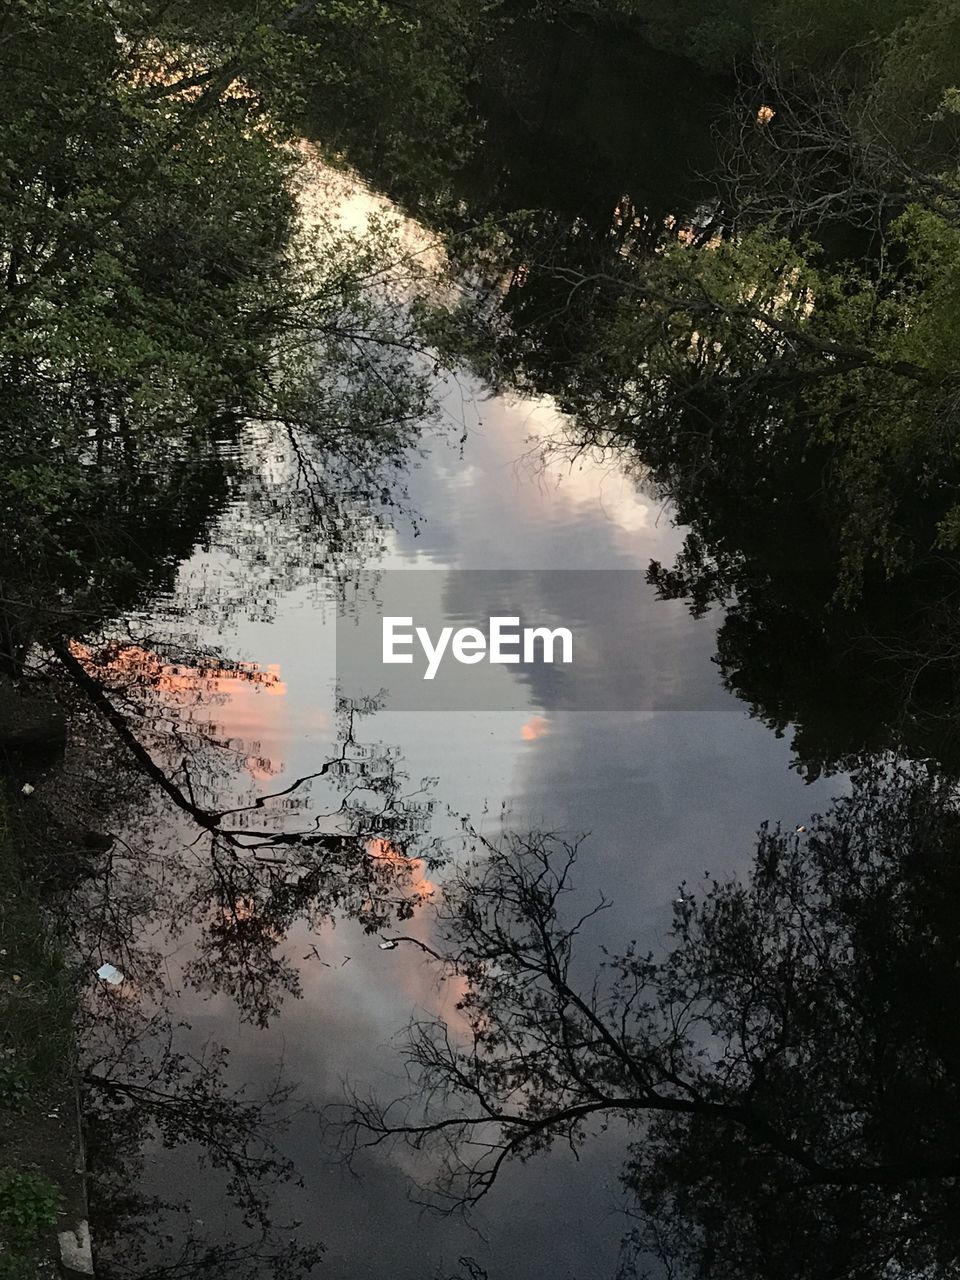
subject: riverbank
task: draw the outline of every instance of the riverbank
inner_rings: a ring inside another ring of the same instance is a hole
[[[75,1064],[75,1032],[78,1004],[78,983],[58,931],[54,908],[54,871],[58,857],[70,856],[69,850],[58,850],[56,831],[43,810],[32,806],[35,784],[20,778],[45,771],[43,762],[23,751],[25,737],[33,747],[57,734],[58,725],[48,720],[46,734],[28,705],[19,716],[11,699],[5,696],[4,735],[21,748],[6,755],[0,787],[0,1279],[19,1280],[56,1274],[93,1275],[87,1220],[86,1178]]]

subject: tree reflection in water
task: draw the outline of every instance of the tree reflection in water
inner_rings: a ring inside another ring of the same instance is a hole
[[[352,449],[329,452],[293,424],[252,427],[243,447],[259,451],[259,465],[224,466],[230,495],[201,510],[191,536],[243,563],[243,594],[213,589],[202,568],[171,591],[177,563],[164,567],[168,595],[151,604],[148,619],[131,609],[120,623],[110,620],[121,601],[106,591],[88,616],[51,612],[29,659],[27,682],[52,688],[70,715],[70,741],[49,793],[58,832],[109,831],[57,874],[70,891],[59,909],[85,976],[107,961],[123,972],[122,985],[97,984],[88,994],[80,1031],[84,1118],[90,1152],[93,1229],[103,1276],[302,1276],[314,1269],[320,1250],[298,1243],[293,1224],[273,1217],[278,1187],[298,1177],[275,1141],[289,1121],[309,1119],[275,1049],[275,1075],[262,1086],[239,1082],[226,1049],[183,1021],[182,991],[231,1000],[241,1021],[266,1029],[286,999],[300,996],[298,933],[308,934],[341,917],[357,921],[370,933],[410,916],[432,891],[425,873],[440,853],[429,832],[433,804],[428,787],[410,783],[393,748],[363,739],[362,722],[376,703],[339,705],[330,748],[303,777],[280,779],[284,763],[249,737],[250,723],[233,719],[248,699],[282,691],[278,674],[228,656],[194,637],[246,615],[268,617],[279,595],[309,583],[335,601],[348,591],[354,569],[381,541],[387,513],[402,500],[402,464],[412,442],[416,378],[401,395],[394,396],[375,422],[395,416],[394,429],[354,433]],[[206,1170],[199,1184],[220,1196],[216,1223],[204,1224],[178,1193],[152,1195],[151,1165],[158,1150],[175,1148]]]
[[[121,986],[99,985],[86,1009],[83,1054],[85,1112],[95,1173],[92,1203],[104,1275],[307,1275],[320,1254],[298,1244],[290,1224],[275,1223],[270,1208],[278,1183],[295,1179],[294,1169],[275,1145],[275,1137],[294,1116],[305,1117],[277,1050],[276,1079],[260,1094],[232,1079],[228,1051],[201,1038],[181,1017],[176,980],[204,996],[227,995],[243,1021],[267,1028],[285,998],[300,995],[298,972],[288,939],[292,929],[314,931],[335,917],[351,917],[372,932],[410,916],[431,890],[422,873],[438,852],[427,832],[433,805],[426,790],[409,787],[392,749],[362,742],[357,724],[374,706],[341,706],[336,750],[309,775],[274,790],[252,791],[225,807],[223,797],[237,791],[250,746],[217,736],[214,715],[225,682],[269,686],[272,673],[182,652],[177,657],[111,644],[98,650],[63,647],[58,656],[92,713],[74,720],[89,736],[76,750],[81,772],[71,778],[76,822],[114,798],[121,829],[93,876],[72,896],[70,928],[91,971],[107,958],[125,975]],[[156,1146],[192,1151],[232,1207],[208,1234],[188,1206],[139,1194],[145,1163]]]
[[[449,1208],[472,1204],[490,1191],[504,1165],[564,1142],[575,1150],[602,1127],[622,1124],[630,1147],[621,1182],[637,1226],[629,1241],[634,1273],[677,1276],[836,1277],[956,1274],[960,1218],[960,1040],[955,1013],[960,947],[955,923],[960,899],[960,804],[955,786],[924,770],[881,761],[861,770],[852,788],[806,830],[761,829],[750,879],[681,887],[666,954],[602,950],[596,970],[584,953],[595,911],[568,902],[577,847],[544,834],[481,842],[477,861],[451,876],[437,905],[436,943],[407,940],[466,983],[457,1026],[431,1019],[412,1022],[406,1042],[415,1088],[407,1102],[353,1098],[345,1131],[350,1146],[404,1141],[434,1153],[442,1173],[428,1189],[430,1202]]]

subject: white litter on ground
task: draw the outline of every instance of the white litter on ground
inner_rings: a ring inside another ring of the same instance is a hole
[[[71,1276],[93,1276],[94,1272],[91,1243],[88,1223],[83,1219],[75,1229],[58,1233],[61,1259],[64,1270]]]

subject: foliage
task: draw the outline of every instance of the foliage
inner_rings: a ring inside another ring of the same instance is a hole
[[[16,1062],[5,1062],[0,1067],[0,1108],[9,1111],[19,1111],[29,1095],[29,1078],[22,1065]]]
[[[470,6],[461,0],[180,3],[14,0],[0,26],[6,76],[0,86],[0,505],[0,662],[16,676],[43,644],[178,812],[197,826],[207,856],[183,879],[180,918],[200,939],[188,982],[235,999],[243,1016],[265,1026],[298,980],[280,944],[293,924],[347,909],[372,929],[412,911],[407,865],[371,866],[370,841],[388,839],[399,858],[420,832],[387,754],[370,806],[347,810],[348,834],[255,830],[202,791],[218,780],[216,751],[194,741],[167,770],[154,725],[172,715],[111,669],[117,650],[66,644],[170,585],[177,566],[245,483],[244,423],[264,423],[289,443],[298,534],[332,531],[308,564],[334,556],[349,536],[310,450],[321,440],[356,474],[410,442],[424,413],[431,343],[466,356],[501,382],[554,395],[575,420],[573,447],[614,447],[645,472],[693,531],[677,564],[650,570],[662,595],[687,596],[696,612],[732,599],[719,642],[724,677],[779,730],[799,720],[810,774],[893,744],[933,754],[907,721],[918,704],[950,709],[956,700],[955,613],[940,605],[960,554],[960,305],[956,84],[957,7],[914,0],[678,3],[651,0]],[[575,851],[546,836],[507,840],[454,878],[441,904],[439,963],[465,980],[466,1046],[438,1023],[413,1026],[410,1059],[423,1087],[406,1120],[362,1102],[357,1116],[374,1139],[440,1140],[455,1199],[482,1196],[507,1158],[582,1140],[612,1116],[639,1135],[624,1181],[646,1218],[636,1248],[692,1275],[711,1275],[717,1255],[740,1276],[914,1273],[955,1268],[957,1045],[938,1019],[955,978],[956,802],[946,786],[881,767],[804,837],[764,830],[750,882],[683,892],[665,961],[627,949],[602,961],[594,986],[574,982],[577,934],[561,913]],[[488,288],[454,315],[427,293],[423,273],[388,218],[354,234],[327,220],[310,229],[295,196],[304,157],[289,141],[301,125],[408,203],[441,202],[479,133],[468,94],[501,20],[522,13],[636,21],[655,41],[716,68],[744,67],[757,40],[778,52],[748,72],[736,159],[716,201],[691,215],[623,200],[610,220],[538,215],[483,227],[461,259]],[[180,1053],[163,1023],[126,1028],[117,1002],[118,1040],[150,1045],[140,1061],[97,1061],[86,1079],[108,1140],[131,1155],[147,1142],[196,1144],[260,1236],[241,1257],[184,1237],[183,1264],[233,1275],[313,1267],[315,1250],[275,1249],[260,1186],[292,1176],[267,1134],[270,1109],[230,1088],[223,1052]],[[0,1073],[0,1101],[17,1105],[48,1047],[56,1064],[69,1037],[70,986],[9,841],[0,848],[4,972],[26,974],[0,1033],[17,1051]],[[874,708],[883,663],[847,656],[864,629],[896,647],[898,696]],[[836,251],[823,227],[856,211],[873,238],[862,252]],[[165,1221],[117,1179],[118,1211],[161,1233]],[[822,691],[829,709],[807,719],[809,690],[840,652],[849,658]],[[253,519],[244,549],[259,566],[274,552]],[[282,844],[289,860],[259,863],[251,849]],[[759,91],[777,110],[765,124],[755,116]]]
[[[67,0],[51,5],[20,0],[7,10],[5,40],[17,51],[1,87],[0,259],[5,283],[0,308],[0,525],[9,554],[3,566],[3,660],[15,673],[32,643],[62,632],[66,616],[75,635],[168,581],[177,562],[224,503],[232,468],[222,445],[245,416],[281,422],[286,430],[348,441],[352,433],[393,440],[423,412],[423,381],[411,366],[418,347],[399,294],[417,275],[383,219],[353,235],[320,216],[309,227],[297,207],[295,187],[304,157],[290,145],[284,123],[301,110],[296,67],[305,39],[291,30],[307,11],[281,4],[222,13],[215,8],[162,7]],[[328,13],[356,23],[359,11],[331,4]]]
[[[682,885],[666,954],[656,958],[632,944],[587,961],[592,912],[570,903],[576,848],[543,833],[482,843],[478,860],[455,877],[438,908],[436,944],[407,939],[465,984],[455,1023],[414,1021],[406,1041],[415,1092],[402,1105],[358,1100],[352,1115],[359,1142],[402,1139],[439,1153],[441,1203],[473,1201],[490,1190],[507,1160],[528,1158],[560,1141],[578,1149],[597,1129],[623,1125],[632,1143],[623,1183],[636,1200],[638,1261],[657,1259],[677,1276],[749,1276],[956,1274],[958,1044],[954,1021],[947,1017],[958,959],[955,928],[960,822],[955,788],[925,773],[880,763],[860,773],[851,791],[806,830],[761,829],[749,881],[705,881],[701,890]]]
[[[21,1163],[23,1147],[16,1134],[33,1130],[37,1114],[62,1102],[62,1087],[73,1067],[76,991],[74,975],[64,960],[62,944],[39,880],[37,848],[41,838],[31,824],[18,820],[10,803],[0,795],[0,1114],[2,1129],[0,1140],[7,1161]],[[6,1280],[22,1280],[37,1273],[34,1247],[56,1221],[59,1196],[55,1186],[37,1172],[0,1169],[0,1275]],[[69,857],[69,848],[59,847],[55,854],[62,863]]]
[[[920,156],[928,165],[949,164],[957,154],[958,124],[954,116],[942,110],[944,99],[958,83],[956,51],[960,44],[960,4],[953,0],[944,3],[911,6],[911,16],[893,30],[882,44],[875,76],[862,95],[862,129],[879,131],[899,151]]]
[[[70,1066],[73,1037],[74,988],[72,978],[27,859],[24,843],[34,844],[34,833],[13,823],[7,813],[7,801],[0,810],[0,1012],[0,1105],[16,1110],[28,1094],[38,1092],[60,1081]]]
[[[957,461],[955,273],[960,262],[960,229],[932,211],[913,208],[891,227],[889,269],[828,265],[816,248],[760,230],[693,249],[666,236],[648,258],[609,263],[588,274],[555,261],[545,265],[569,300],[564,312],[532,313],[544,293],[519,298],[526,324],[508,329],[499,343],[500,375],[535,391],[552,390],[575,419],[575,444],[630,448],[675,504],[680,521],[699,520],[725,494],[750,510],[758,523],[770,518],[775,494],[794,468],[809,476],[834,550],[838,593],[853,599],[869,574],[903,572],[948,542],[956,515]],[[576,336],[580,348],[558,377],[540,346],[548,325]]]
[[[818,71],[791,65],[778,8],[761,22],[777,52],[762,55],[736,106],[716,200],[688,218],[625,205],[616,209],[606,242],[586,228],[515,227],[505,249],[493,236],[479,254],[462,259],[483,273],[485,252],[498,263],[488,276],[498,290],[505,258],[515,274],[494,328],[487,294],[473,328],[463,315],[450,339],[500,381],[554,396],[574,418],[573,446],[616,447],[635,457],[675,506],[680,522],[694,524],[712,558],[749,555],[750,547],[719,546],[709,529],[732,502],[745,507],[741,528],[780,520],[784,490],[805,502],[835,568],[833,599],[850,605],[873,583],[907,576],[936,557],[956,552],[958,465],[957,269],[960,262],[960,155],[951,82],[960,38],[953,6],[870,5],[873,38],[854,40],[863,5],[819,7],[814,4],[789,7],[805,47],[815,48],[810,33],[825,33],[864,62],[837,71],[817,53]],[[762,101],[772,103],[770,118],[756,116]]]
[[[651,579],[664,597],[686,597],[696,614],[724,605],[717,655],[727,684],[778,732],[794,731],[798,761],[808,776],[851,765],[862,753],[892,748],[958,766],[954,598],[960,521],[958,252],[960,248],[960,170],[953,79],[958,43],[953,6],[873,5],[865,28],[859,6],[793,6],[798,41],[818,53],[815,75],[795,59],[775,8],[760,23],[775,47],[759,56],[734,105],[714,204],[673,217],[626,203],[616,209],[608,232],[533,216],[477,232],[460,257],[476,277],[497,283],[455,319],[441,315],[437,333],[500,383],[554,396],[573,418],[567,447],[613,449],[668,501],[691,533],[675,566],[652,565]],[[760,102],[773,103],[771,119],[757,120]],[[501,304],[499,290],[505,271],[512,279]]]
[[[377,5],[330,6],[331,13],[316,9],[304,29],[309,48],[302,67],[305,128],[328,149],[340,151],[370,177],[402,199],[420,203],[426,193],[444,190],[450,168],[461,162],[474,141],[475,124],[467,93],[485,48],[499,26],[492,2],[470,3],[465,0],[385,0]]]
[[[57,1223],[58,1191],[42,1176],[32,1172],[16,1172],[0,1169],[0,1235],[11,1246],[18,1248],[35,1244],[45,1231]]]
[[[329,154],[341,153],[378,181],[410,196],[435,183],[460,159],[471,138],[472,113],[465,95],[485,46],[502,23],[493,0],[471,5],[462,0],[319,0],[285,9],[297,17],[282,32],[264,40],[265,22],[284,14],[284,6],[206,4],[200,8],[183,2],[164,7],[153,32],[168,30],[176,37],[186,33],[193,43],[222,60],[243,58],[249,68],[246,74],[290,124],[318,140]],[[251,65],[250,46],[259,51]]]
[[[673,4],[658,0],[567,0],[566,11],[591,13],[603,19],[631,19],[640,23],[645,37],[658,46],[681,53],[713,69],[730,70],[736,59],[748,59],[757,40],[774,44],[788,60],[813,72],[843,61],[855,71],[873,56],[878,43],[900,33],[918,15],[931,16],[940,7],[926,0],[787,0],[762,3],[758,0],[682,0]]]
[[[952,210],[914,202],[887,229],[879,261],[839,262],[813,241],[764,226],[725,236],[709,224],[634,229],[613,254],[584,235],[547,237],[518,225],[508,249],[518,273],[502,307],[493,311],[463,309],[456,328],[440,316],[438,342],[446,337],[500,381],[536,393],[551,392],[571,416],[570,433],[553,448],[613,450],[665,498],[690,533],[676,564],[651,566],[651,580],[665,598],[687,598],[695,615],[724,606],[717,653],[726,683],[778,732],[793,731],[798,760],[807,776],[849,766],[865,751],[900,750],[957,769],[955,602],[960,471],[956,299],[960,228]],[[494,237],[481,235],[470,265],[483,272],[485,253],[501,254]]]
[[[564,448],[612,450],[664,498],[690,533],[675,565],[651,565],[651,580],[665,598],[686,597],[696,615],[724,606],[717,654],[726,683],[779,733],[793,732],[798,763],[808,777],[850,766],[864,753],[894,749],[957,769],[956,579],[958,568],[958,267],[960,196],[955,76],[958,44],[955,5],[904,4],[767,6],[753,15],[750,39],[760,39],[730,112],[713,201],[671,210],[626,199],[589,221],[558,211],[490,222],[456,244],[457,261],[486,286],[456,317],[439,315],[435,335],[501,385],[553,396],[572,418]],[[695,16],[678,12],[678,34],[687,50]],[[653,19],[658,6],[634,7]]]

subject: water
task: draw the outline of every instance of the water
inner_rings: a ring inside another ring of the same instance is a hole
[[[384,503],[341,489],[336,576],[282,502],[254,513],[241,488],[204,547],[183,563],[175,592],[129,622],[138,636],[174,633],[245,664],[239,676],[185,674],[160,661],[150,697],[186,741],[192,791],[218,811],[271,794],[255,824],[266,833],[308,828],[318,814],[337,807],[320,784],[294,786],[337,751],[333,630],[338,598],[361,570],[458,569],[635,570],[637,630],[624,635],[614,625],[601,680],[629,706],[627,682],[648,670],[663,687],[680,692],[679,709],[558,711],[521,685],[515,710],[419,713],[381,710],[361,720],[358,740],[386,746],[386,768],[402,768],[417,816],[410,852],[426,854],[434,837],[455,858],[460,819],[493,836],[502,824],[585,836],[576,877],[578,900],[610,899],[585,941],[585,972],[605,944],[662,947],[679,882],[745,872],[763,819],[802,823],[839,785],[805,786],[790,766],[790,750],[722,689],[714,662],[715,624],[692,619],[680,603],[658,601],[641,576],[651,558],[669,562],[683,540],[666,506],[610,460],[543,449],[564,437],[565,423],[550,402],[506,398],[463,375],[437,386],[443,409]],[[206,848],[188,817],[154,798],[144,802],[113,864],[129,926],[124,955],[114,955],[148,1010],[161,1010],[178,1046],[197,1053],[208,1040],[230,1048],[229,1081],[265,1090],[281,1070],[308,1108],[277,1141],[304,1180],[273,1191],[270,1210],[277,1223],[299,1218],[298,1241],[325,1245],[324,1274],[342,1280],[388,1276],[403,1280],[455,1273],[460,1256],[472,1256],[492,1277],[580,1277],[613,1274],[626,1221],[616,1178],[624,1150],[617,1129],[588,1143],[579,1161],[562,1148],[507,1171],[470,1221],[424,1213],[410,1198],[415,1179],[430,1175],[429,1162],[403,1149],[377,1148],[343,1167],[319,1111],[343,1098],[343,1081],[388,1095],[406,1087],[397,1038],[412,1014],[456,1016],[454,996],[414,948],[384,951],[341,902],[322,912],[308,897],[247,966],[264,985],[233,990],[216,972],[224,953],[210,950],[211,925],[226,908],[249,917],[250,890],[212,882]],[[191,1229],[201,1240],[237,1230],[220,1175],[202,1168],[195,1143],[164,1146],[148,1139],[139,1179],[143,1192],[190,1200]],[[423,898],[409,928],[430,937],[430,894],[442,895],[445,870],[417,865],[414,885]],[[264,474],[283,481],[288,460],[269,434],[254,440]],[[140,675],[153,667],[145,643],[119,658]],[[353,217],[370,199],[362,188],[339,185]],[[215,866],[221,881],[236,873],[226,858]],[[271,966],[278,960],[298,977],[279,979]],[[153,889],[130,901],[148,873]],[[122,1231],[113,1262],[127,1249]]]

